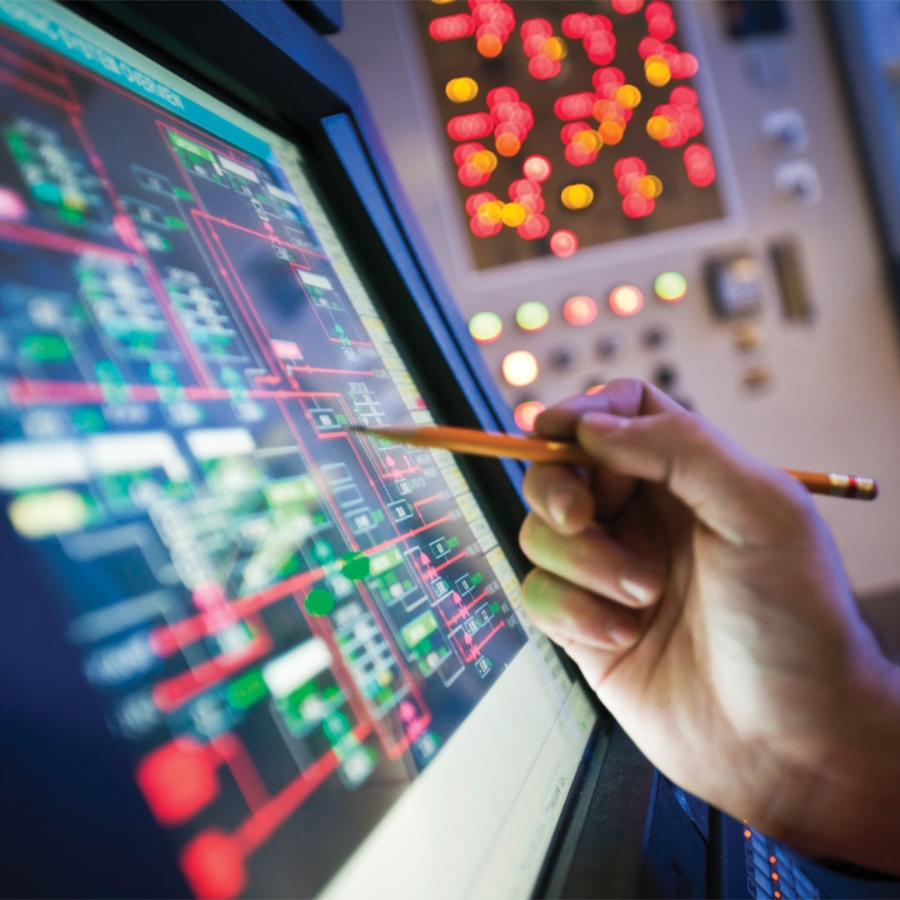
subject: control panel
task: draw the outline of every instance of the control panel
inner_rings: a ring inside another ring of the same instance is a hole
[[[720,4],[629,0],[382,2],[346,2],[344,30],[331,39],[356,70],[397,173],[479,348],[525,432],[543,407],[621,376],[642,377],[707,416],[760,456],[781,466],[873,476],[883,496],[874,505],[821,501],[859,595],[900,584],[895,532],[900,510],[900,349],[876,226],[865,187],[867,173],[854,148],[854,113],[841,91],[847,76],[833,55],[819,7],[798,2]]]

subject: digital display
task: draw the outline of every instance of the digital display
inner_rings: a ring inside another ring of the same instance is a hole
[[[676,12],[668,2],[635,0],[475,0],[467,2],[416,2],[417,25],[456,186],[459,212],[465,219],[475,266],[481,269],[548,255],[569,258],[582,248],[723,217],[724,211],[716,184],[715,162],[707,140],[702,104],[693,83],[700,63],[685,47]]]
[[[133,748],[137,783],[157,820],[174,834],[181,871],[198,897],[312,895],[326,885],[412,781],[434,759],[528,640],[515,611],[519,585],[466,480],[448,453],[395,446],[348,431],[349,426],[432,422],[429,408],[341,244],[297,147],[236,114],[227,118],[153,65],[56,6],[2,2],[0,13],[0,494],[9,522],[44,561],[66,609],[68,636],[82,651],[84,676],[105,697],[109,726]]]

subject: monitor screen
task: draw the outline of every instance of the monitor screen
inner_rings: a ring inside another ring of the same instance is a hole
[[[84,676],[103,697],[109,727],[132,751],[136,781],[159,825],[171,831],[179,867],[197,896],[358,895],[361,890],[422,896],[437,880],[450,895],[497,887],[526,895],[533,884],[594,721],[594,712],[547,645],[519,615],[518,580],[464,474],[448,453],[395,446],[348,430],[350,425],[430,424],[433,413],[375,297],[371,297],[328,210],[328,185],[317,184],[299,147],[195,88],[63,8],[49,3],[1,3],[0,24],[0,490],[8,522],[41,560],[62,606],[67,637],[80,649]]]
[[[414,4],[417,30],[430,77],[431,91],[444,132],[444,151],[455,175],[458,213],[465,217],[475,268],[482,269],[549,255],[567,258],[583,248],[721,218],[724,214],[700,101],[693,82],[701,64],[686,44],[679,14],[668,2],[631,0],[479,0],[465,7],[421,1]]]

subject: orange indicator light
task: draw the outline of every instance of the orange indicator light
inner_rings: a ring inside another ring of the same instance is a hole
[[[776,858],[774,855],[769,857],[769,860],[770,864],[775,865],[777,862]]]
[[[630,316],[636,314],[642,309],[644,301],[642,293],[634,286],[625,285],[616,288],[610,293],[609,300],[609,305],[613,313],[620,316]]]
[[[479,53],[484,57],[491,58],[498,56],[502,50],[503,44],[499,36],[488,33],[478,38],[476,46]]]
[[[515,351],[505,356],[502,363],[502,374],[507,383],[515,387],[524,387],[534,382],[538,375],[538,363],[533,354],[527,351]]]
[[[474,314],[469,321],[469,332],[478,343],[484,344],[493,343],[502,335],[502,322],[499,316],[494,312],[487,311]]]
[[[745,829],[743,833],[745,838],[750,839],[752,835],[752,833],[749,829]]]
[[[532,432],[534,429],[534,424],[537,417],[545,408],[544,404],[534,400],[529,400],[521,403],[514,409],[514,419],[517,426],[524,432]]]
[[[566,301],[563,307],[563,317],[568,324],[578,327],[588,325],[596,319],[598,312],[597,303],[590,297],[585,295],[573,296]]]

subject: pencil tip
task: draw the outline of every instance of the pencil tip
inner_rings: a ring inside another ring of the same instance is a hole
[[[349,431],[356,432],[360,433],[368,431],[368,427],[361,425],[349,425],[348,428]]]

